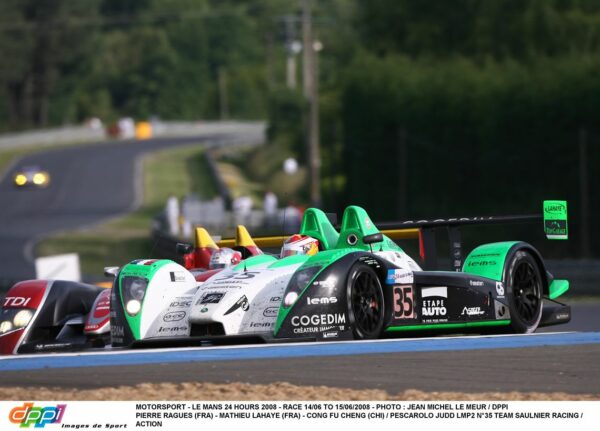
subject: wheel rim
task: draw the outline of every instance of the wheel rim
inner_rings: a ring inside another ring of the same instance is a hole
[[[532,264],[526,261],[518,264],[515,270],[513,280],[513,294],[515,307],[517,312],[523,321],[527,324],[532,324],[536,322],[538,316],[541,298],[541,282]]]
[[[375,275],[367,272],[361,272],[356,276],[352,289],[352,307],[355,323],[355,327],[358,332],[364,336],[368,336],[376,334],[379,329],[382,313],[382,299],[378,281]]]

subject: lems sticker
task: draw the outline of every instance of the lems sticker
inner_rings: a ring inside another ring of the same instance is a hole
[[[34,403],[24,403],[24,405],[12,409],[9,414],[9,419],[12,424],[20,424],[20,428],[28,428],[32,425],[36,428],[42,428],[49,424],[60,424],[66,409],[66,404],[60,404],[53,407],[34,407]]]

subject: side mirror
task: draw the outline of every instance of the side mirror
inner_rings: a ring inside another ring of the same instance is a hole
[[[366,244],[371,244],[381,242],[383,241],[383,236],[380,232],[375,234],[367,235],[363,237],[363,243]]]
[[[107,277],[112,278],[116,278],[118,275],[120,268],[120,267],[115,266],[113,267],[105,267],[104,270],[104,275]]]
[[[185,243],[177,243],[176,246],[176,253],[179,255],[184,255],[190,253],[195,249],[192,245]]]

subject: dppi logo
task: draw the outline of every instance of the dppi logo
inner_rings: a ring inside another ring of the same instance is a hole
[[[13,408],[10,412],[9,417],[10,423],[19,424],[21,428],[28,428],[32,425],[36,428],[43,428],[47,424],[61,423],[66,408],[66,404],[60,404],[55,407],[34,407],[34,403],[24,403],[23,406]]]

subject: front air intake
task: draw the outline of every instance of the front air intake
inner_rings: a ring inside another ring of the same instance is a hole
[[[207,324],[192,324],[191,329],[191,337],[214,336],[221,336],[225,335],[224,327],[222,323],[211,323]]]

